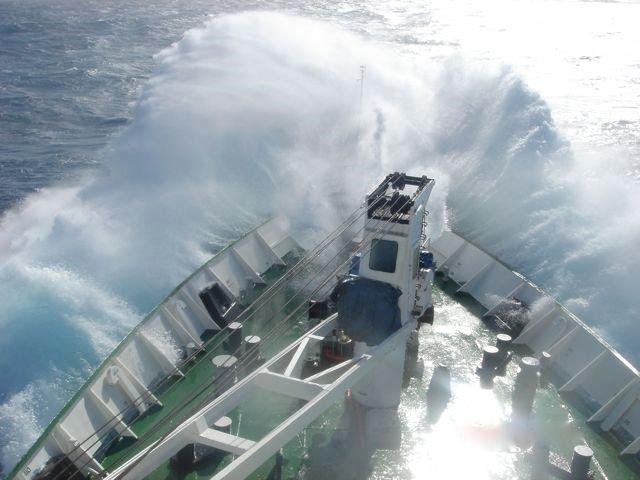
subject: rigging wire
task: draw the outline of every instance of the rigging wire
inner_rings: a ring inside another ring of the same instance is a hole
[[[252,311],[245,322],[251,318],[259,311],[256,305],[262,301],[262,306],[283,289],[286,285],[285,281],[289,282],[308,265],[319,256],[337,239],[368,211],[363,204],[354,210],[334,231],[329,234],[311,251],[300,259],[287,273],[271,286],[242,311],[234,321],[240,320],[242,316]],[[112,422],[120,421],[119,416],[135,406],[141,398],[145,400],[152,395],[153,391],[147,391],[142,394],[129,405],[116,414],[98,429],[84,440],[74,446],[72,450],[65,454],[67,458],[78,450],[93,437],[97,436],[96,440],[84,449],[88,450],[110,434],[110,429],[104,435],[97,435],[101,431],[111,426]],[[199,350],[183,361],[184,365],[204,350],[207,353],[186,371],[185,376],[212,354],[229,338],[231,332],[227,332],[225,337],[221,339],[223,332],[228,331],[228,325],[222,329]],[[174,371],[168,374],[153,390],[157,392],[164,382],[172,378],[173,373],[179,371],[179,367],[175,367]],[[209,351],[205,350],[214,339],[217,343]],[[73,465],[69,465],[53,479],[55,480]],[[285,306],[302,291],[298,290],[289,300]],[[361,229],[355,233],[354,238],[371,220],[369,219]],[[158,421],[158,425],[171,415],[167,414],[164,418]],[[175,382],[166,393],[174,388],[179,382]],[[54,466],[64,461],[63,456]],[[379,197],[373,204],[383,200]],[[89,460],[81,468],[88,466]],[[313,279],[324,267],[319,271],[315,273]],[[282,309],[277,314],[281,313]]]
[[[314,290],[309,297],[303,300],[294,311],[273,327],[262,342],[263,348],[267,343],[267,341],[274,337],[286,324],[297,311],[312,297],[331,279],[333,275],[342,269],[350,260],[350,257],[336,269]],[[164,420],[174,416],[174,413],[178,413],[182,410],[186,408],[187,405],[193,401],[217,382],[223,382],[225,375],[221,375],[210,382],[203,388],[188,399],[184,401],[182,406],[176,406],[161,420]],[[362,215],[360,213],[353,221],[349,222],[349,217],[341,226],[348,222],[348,225],[341,230],[341,232],[320,249],[320,245],[313,250],[319,250],[311,257],[315,258],[319,255],[320,251],[325,249]],[[401,215],[402,208],[414,200],[417,194],[414,194],[413,198],[408,198],[406,202],[398,209],[397,213],[388,218],[384,225],[378,228],[378,232],[382,230],[385,226],[393,221],[395,217]],[[163,423],[162,421],[159,421],[140,437],[136,441],[135,443],[140,442],[150,435],[156,432]],[[276,314],[281,313],[284,309],[305,287],[309,285],[313,278],[309,282],[291,297],[287,304],[280,309]],[[247,352],[238,359],[243,361],[252,355],[252,349],[259,348],[256,346],[250,348]],[[344,247],[335,255],[322,267],[321,271],[343,251],[345,247]],[[57,480],[60,475],[64,473],[67,469],[73,466],[69,465],[52,480]],[[365,224],[354,236],[354,237],[358,235],[360,231],[366,227],[372,219],[369,219]],[[117,468],[118,464],[123,460],[124,455],[114,463],[114,468]],[[89,464],[92,459],[91,459],[78,468],[81,470]],[[198,408],[210,399],[207,398],[195,407]],[[361,206],[352,213],[350,217],[357,213],[363,207]],[[246,365],[239,361],[237,368],[240,368]],[[259,299],[255,299],[257,300],[241,313],[246,312],[250,307],[256,303]],[[92,448],[96,443],[101,439],[99,439],[87,448]],[[156,443],[166,437],[166,434],[156,441]],[[365,243],[364,238],[359,244],[360,246]],[[243,347],[241,346],[232,353],[235,353]],[[392,208],[399,199],[399,198],[394,201]],[[325,240],[333,235],[329,234],[325,239]],[[300,265],[302,260],[295,265]],[[334,232],[340,230],[340,226]],[[271,298],[278,292],[274,292]],[[376,200],[376,202],[383,199],[381,198]],[[308,265],[311,259],[307,260]],[[216,340],[220,335],[216,335]],[[316,272],[315,278],[319,272]],[[252,316],[256,313],[253,311]],[[345,246],[349,246],[348,242]],[[224,363],[221,367],[225,367]],[[71,455],[70,451],[67,455]],[[262,298],[262,294],[259,298]],[[375,236],[376,232],[373,233]]]
[[[281,277],[269,287],[237,316],[233,321],[238,321],[250,311],[252,312],[245,321],[253,317],[258,310],[257,306],[260,302],[264,305],[285,287],[287,283],[304,270],[304,268],[319,256],[337,239],[349,228],[366,213],[364,204],[357,208],[335,229],[331,232],[309,252],[305,255]],[[180,371],[178,365],[152,389],[148,389],[115,414],[95,431],[81,442],[77,442],[73,449],[66,453],[64,457],[53,464],[52,468],[56,467],[68,457],[80,449],[96,435],[96,440],[85,449],[90,449],[110,434],[111,429],[120,419],[120,415],[124,415],[137,408],[140,403],[146,401],[161,389],[168,381],[172,379],[174,374]],[[231,334],[227,324],[213,337],[207,341],[196,351],[181,361],[183,365],[188,364],[203,351],[207,352],[186,371],[185,376],[199,365],[228,339]],[[216,344],[208,352],[207,349],[215,340]],[[165,393],[172,390],[178,383],[174,383]],[[103,435],[99,435],[104,429],[108,429]],[[222,333],[226,333],[225,337],[221,339]]]
[[[287,323],[291,318],[301,307],[305,305],[309,298],[313,297],[321,287],[325,285],[327,281],[331,279],[333,275],[343,268],[350,259],[349,258],[335,270],[329,274],[322,284],[317,287],[307,298],[303,299],[296,309],[274,326],[270,332],[268,332],[262,343],[263,347],[266,346],[268,340],[274,337]],[[229,380],[221,375],[208,384],[197,392],[192,395],[191,398],[184,401],[182,405],[190,403],[202,394],[204,393],[217,382],[224,383],[224,381]],[[237,365],[236,370],[246,365],[242,362],[247,358],[251,358],[253,351],[247,351],[244,354],[237,358]],[[144,435],[154,433],[160,428],[162,422],[158,422],[148,431]],[[186,408],[186,405],[182,407],[178,406],[164,417],[166,418],[173,417],[175,412],[179,412],[182,408]],[[335,259],[342,251],[341,250],[329,260],[325,266]],[[285,305],[278,310],[274,316],[284,311]],[[312,278],[301,288],[306,288],[314,278]],[[236,353],[244,347],[241,346],[235,350],[232,354]],[[114,463],[117,465],[125,456],[124,455]],[[209,400],[205,398],[200,405]],[[295,298],[300,291],[291,297]],[[379,228],[381,231],[384,226]],[[224,363],[221,367],[225,367]],[[364,239],[361,243],[360,244],[364,243]],[[358,235],[359,231],[355,234]]]
[[[349,258],[340,265],[316,288],[312,294],[301,302],[298,307],[272,328],[263,342],[263,347],[266,342],[280,333],[286,325],[286,324],[308,300],[321,290],[334,275],[344,268],[351,258]],[[227,371],[207,384],[205,387],[195,394],[181,406],[173,410],[177,413],[186,408],[189,403],[218,382],[222,383],[229,380],[228,376],[235,375],[235,372]],[[118,474],[118,477],[125,474],[146,457],[146,455],[152,451],[154,446],[162,442],[174,430],[170,430],[153,442],[147,448],[148,450],[134,461],[125,471]],[[402,215],[402,211],[403,207],[415,199],[416,195],[408,199],[398,212],[387,219],[384,225],[379,228],[378,231],[373,233],[373,236],[382,231],[385,226],[393,221],[394,217]],[[251,359],[253,352],[259,346],[252,346],[241,357],[242,360],[238,359],[238,364],[236,370],[246,365],[245,359]],[[205,402],[210,401],[207,397],[193,408],[189,410],[188,415],[182,416],[180,423],[182,423],[190,416],[202,408]],[[156,424],[138,440],[142,440],[157,431],[159,424]],[[118,468],[125,455],[116,461],[113,468]],[[365,244],[364,238],[360,245]],[[365,255],[371,248],[370,246]],[[236,352],[241,348],[243,347],[239,347]],[[386,235],[387,231],[382,236]]]

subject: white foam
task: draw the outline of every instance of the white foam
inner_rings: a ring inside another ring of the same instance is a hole
[[[25,445],[30,445],[37,439],[40,429],[36,416],[34,413],[33,388],[28,388],[23,391],[13,396],[6,402],[0,405],[0,436],[7,439],[7,443],[3,446],[0,456],[0,463],[6,466],[11,466],[17,463],[24,451]]]
[[[0,452],[0,462],[5,469],[4,474],[13,467],[24,453],[26,447],[34,443],[42,429],[43,411],[48,411],[52,405],[58,404],[60,400],[59,396],[60,388],[54,386],[48,389],[46,384],[31,383],[19,392],[9,397],[4,403],[0,404],[0,439],[2,439],[2,448]]]
[[[281,14],[255,12],[213,18],[204,28],[189,31],[182,41],[158,55],[159,67],[143,92],[131,126],[112,146],[107,165],[110,172],[72,188],[51,188],[29,198],[20,209],[5,214],[0,231],[0,280],[9,297],[0,307],[4,333],[0,350],[10,347],[13,355],[35,342],[41,354],[31,356],[23,379],[13,378],[7,389],[20,392],[32,384],[43,391],[62,377],[51,372],[49,354],[63,370],[82,369],[87,361],[93,368],[123,333],[209,254],[271,213],[287,214],[299,228],[311,224],[332,225],[360,202],[365,192],[389,171],[402,170],[438,178],[430,207],[431,231],[451,226],[516,267],[575,307],[587,322],[613,319],[626,328],[638,312],[637,295],[631,294],[639,266],[635,248],[640,238],[636,189],[613,167],[604,175],[587,175],[588,161],[575,154],[557,132],[548,105],[509,68],[470,65],[458,56],[436,66],[418,56],[406,58],[394,51],[322,23]],[[12,426],[20,413],[25,401],[13,397],[4,404],[0,427],[12,440],[2,448],[3,463],[10,466],[35,436],[30,432],[22,436]],[[359,66],[367,65],[363,102],[360,108]],[[47,346],[47,331],[69,343]],[[41,431],[47,419],[38,419],[27,431]]]

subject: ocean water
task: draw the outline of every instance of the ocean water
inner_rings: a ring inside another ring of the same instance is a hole
[[[275,212],[289,216],[294,228],[337,223],[346,206],[355,207],[369,187],[392,169],[430,175],[438,180],[430,208],[432,233],[448,226],[461,232],[549,290],[635,363],[640,363],[638,323],[640,304],[635,288],[639,277],[640,212],[640,40],[638,3],[515,0],[407,2],[339,2],[90,1],[0,0],[0,461],[6,474],[64,403],[132,326],[195,266],[264,217]],[[366,68],[362,97],[359,79],[362,64]]]

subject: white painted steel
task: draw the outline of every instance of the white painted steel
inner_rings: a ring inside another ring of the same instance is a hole
[[[380,400],[373,407],[389,408],[398,405],[406,339],[417,322],[412,315],[416,301],[417,280],[425,281],[427,277],[418,275],[417,264],[422,240],[424,209],[433,185],[432,180],[419,192],[409,215],[410,221],[407,225],[375,221],[368,228],[371,234],[382,228],[384,238],[394,238],[398,241],[397,270],[392,274],[368,270],[368,253],[363,257],[361,275],[395,285],[404,293],[400,298],[402,328],[376,347],[359,346],[356,359],[337,366],[311,380],[299,378],[306,353],[316,353],[318,343],[334,325],[335,316],[322,323],[296,344],[291,345],[258,370],[233,387],[167,436],[136,457],[111,474],[106,478],[143,478],[187,444],[202,441],[235,448],[240,456],[214,478],[244,478],[344,394],[347,388],[355,386],[355,397],[367,390]],[[182,375],[180,352],[192,345],[201,345],[200,336],[208,329],[220,327],[209,316],[199,297],[199,291],[215,283],[236,303],[251,285],[263,282],[261,275],[273,265],[281,265],[283,256],[299,246],[276,220],[260,227],[215,257],[195,272],[149,315],[98,370],[98,376],[112,366],[126,367],[126,374],[121,378],[112,371],[112,386],[118,385],[130,403],[136,393],[145,394],[168,375]],[[40,454],[51,444],[46,437],[19,472],[30,479],[45,458],[77,448],[71,458],[86,474],[91,469],[100,472],[102,468],[92,455],[113,437],[101,440],[87,450],[75,447],[103,425],[111,409],[92,388],[97,380],[93,377],[57,421],[52,437],[59,448],[52,453]],[[211,431],[211,425],[238,405],[259,387],[308,402],[266,436],[254,444],[245,439],[232,438]],[[115,422],[117,434],[131,434],[122,417]],[[134,405],[141,414],[148,405],[141,403]],[[371,375],[371,367],[379,362],[376,375]]]
[[[250,440],[223,432],[210,428],[208,428],[200,434],[197,439],[197,443],[211,447],[236,455],[241,455],[251,448],[256,443]]]
[[[335,327],[337,315],[334,314],[245,378],[184,422],[165,438],[155,444],[142,455],[137,456],[106,476],[104,480],[135,480],[144,478],[187,444],[202,441],[203,432],[212,437],[210,429],[217,419],[239,406],[251,395],[255,395],[260,388],[308,401],[299,407],[276,427],[254,443],[211,479],[216,480],[244,479],[267,460],[296,435],[333,404],[342,399],[346,390],[361,381],[384,361],[387,357],[400,349],[413,326],[408,323],[376,347],[371,347],[366,354],[331,369],[331,374],[340,373],[329,383],[315,383],[327,379],[331,376],[316,375],[309,378],[296,378],[285,375],[279,371],[289,367],[290,362],[284,360],[294,357],[300,345],[312,346],[308,339],[315,336],[323,337]],[[223,438],[229,444],[243,441],[215,434],[213,442]],[[304,362],[304,355],[297,356],[299,362]]]
[[[370,220],[365,229],[365,235],[372,235],[373,239],[380,238],[397,242],[398,248],[394,272],[385,272],[369,268],[371,248],[366,248],[360,261],[359,276],[393,285],[402,291],[398,301],[402,325],[416,325],[416,311],[430,307],[432,279],[431,272],[419,269],[419,258],[423,240],[423,234],[426,206],[435,183],[431,180],[420,190],[409,211],[407,223],[389,223],[383,220]],[[352,389],[353,398],[360,404],[372,409],[396,409],[400,402],[402,375],[404,368],[406,345],[411,329],[405,330],[406,334],[398,349],[386,356],[374,371]],[[354,356],[370,353],[371,347],[362,342],[354,341]],[[416,296],[425,297],[419,302]]]
[[[166,375],[180,375],[181,362],[176,352],[192,343],[199,348],[203,343],[200,337],[207,329],[220,330],[219,326],[211,319],[198,296],[198,292],[217,281],[235,302],[252,283],[262,283],[261,275],[274,265],[284,265],[282,257],[300,246],[288,233],[282,220],[274,219],[257,228],[217,255],[197,270],[178,287],[127,336],[111,355],[98,369],[45,432],[16,474],[16,478],[31,479],[50,458],[73,450],[70,444],[78,445],[91,436],[85,447],[78,447],[71,459],[79,466],[89,463],[81,469],[86,475],[90,470],[102,471],[102,466],[92,457],[103,444],[112,440],[114,435],[96,442],[98,438],[111,429],[95,434],[111,417],[117,417],[111,423],[115,433],[133,436],[126,421],[145,411],[152,404],[161,404],[151,391]],[[111,386],[105,379],[110,368],[118,368],[118,381]],[[117,414],[126,403],[135,405],[135,415]]]
[[[591,411],[590,422],[601,422],[601,428],[610,432],[624,442],[629,437],[636,439],[622,450],[621,454],[637,454],[640,450],[640,404],[638,400],[640,377],[637,370],[614,349],[574,315],[529,280],[515,272],[495,258],[455,233],[446,231],[430,245],[439,270],[447,270],[449,278],[460,285],[459,291],[468,293],[490,311],[505,301],[516,298],[530,307],[529,323],[513,343],[529,346],[539,357],[543,351],[551,352],[552,358],[549,367],[559,378],[564,380],[561,390],[566,391],[570,390],[581,398]]]
[[[430,300],[432,271],[420,271],[418,261],[422,244],[425,207],[433,185],[432,180],[418,194],[410,210],[406,224],[370,219],[364,231],[374,237],[397,241],[397,253],[394,271],[380,271],[369,268],[369,242],[360,262],[359,276],[391,284],[400,290],[399,306],[402,327],[378,345],[371,346],[355,341],[353,358],[307,378],[301,378],[305,359],[316,354],[319,343],[338,326],[336,313],[322,322],[198,412],[152,446],[142,455],[130,460],[106,476],[107,480],[137,480],[149,475],[186,445],[201,442],[211,445],[217,444],[227,451],[234,445],[249,446],[216,475],[212,479],[244,479],[334,403],[341,399],[347,389],[352,387],[353,399],[368,408],[366,420],[374,422],[369,429],[385,437],[386,427],[398,423],[394,408],[399,405],[407,339],[416,326],[415,310],[417,304],[424,309],[430,306],[427,302],[418,303],[420,293]],[[279,425],[250,446],[247,440],[214,432],[211,427],[217,419],[238,407],[251,395],[258,394],[260,389],[305,401]],[[219,269],[221,264],[248,274],[250,262],[234,262],[235,255],[219,260],[211,270],[231,291],[236,288]],[[273,232],[265,232],[263,240],[270,248],[277,249],[277,243],[273,241]]]

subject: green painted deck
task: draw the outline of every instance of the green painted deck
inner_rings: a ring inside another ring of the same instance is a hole
[[[481,359],[483,345],[495,343],[495,334],[480,321],[485,309],[469,297],[455,295],[455,285],[438,282],[434,287],[434,300],[436,311],[434,326],[423,328],[420,334],[420,357],[425,361],[425,374],[422,380],[413,379],[404,391],[399,413],[403,428],[402,447],[400,451],[378,451],[373,458],[373,479],[449,479],[466,478],[499,480],[528,478],[531,458],[530,449],[516,446],[507,427],[511,401],[511,391],[517,368],[514,362],[510,364],[506,376],[496,378],[493,389],[481,389],[475,370]],[[621,461],[613,444],[598,432],[597,427],[589,425],[578,407],[567,406],[553,384],[537,391],[534,407],[532,436],[549,444],[556,463],[561,464],[570,460],[573,446],[587,443],[594,451],[593,471],[596,479],[624,480],[637,478],[629,466]],[[292,400],[272,394],[262,394],[257,398],[252,398],[231,414],[233,422],[232,433],[254,440],[280,423],[291,412]],[[159,422],[164,422],[164,414],[212,377],[211,356],[222,352],[221,348],[201,354],[202,361],[183,379],[174,381],[169,389],[159,396],[165,406],[133,423],[133,430],[140,435]],[[324,432],[327,439],[338,425],[342,407],[339,402],[283,449],[285,461],[283,478],[292,478],[299,468],[305,451],[315,433]],[[429,425],[426,419],[425,392],[434,367],[439,363],[450,366],[452,378],[452,398],[443,414],[435,424]],[[227,458],[218,463],[211,461],[185,476],[177,476],[166,463],[148,478],[154,480],[207,479],[229,462]],[[273,320],[272,315],[296,287],[277,298],[243,334],[260,334]],[[295,321],[289,330],[263,353],[268,357],[303,333],[299,322]],[[142,446],[123,446],[119,449],[114,445],[102,462],[107,468],[123,456],[129,457]],[[250,478],[266,479],[274,462],[270,461]],[[178,422],[179,418],[168,422],[153,438]]]
[[[458,286],[452,283],[444,284],[439,279],[434,288],[435,319],[433,327],[424,329],[420,336],[420,357],[426,362],[423,381],[413,380],[404,393],[399,411],[403,427],[402,449],[398,452],[376,452],[373,479],[401,478],[406,479],[459,479],[466,478],[500,480],[529,478],[531,450],[515,446],[508,426],[512,388],[518,368],[515,362],[510,363],[505,377],[496,377],[492,391],[481,388],[475,370],[482,358],[482,346],[495,344],[495,334],[480,319],[485,309],[469,296],[454,294]],[[567,405],[554,385],[550,384],[544,388],[539,388],[535,398],[531,437],[548,444],[555,463],[568,467],[574,445],[586,444],[594,450],[592,469],[596,479],[625,480],[637,478],[633,471],[618,456],[618,450],[599,433],[596,426],[587,424],[585,416],[578,408]],[[439,363],[450,366],[452,382],[452,398],[438,422],[431,426],[426,423],[425,392],[434,367]]]
[[[135,454],[186,419],[187,413],[205,400],[214,396],[213,386],[206,386],[214,379],[214,370],[211,360],[217,355],[226,353],[221,340],[216,339],[214,331],[209,331],[203,337],[206,347],[194,360],[180,367],[185,377],[173,377],[154,393],[161,403],[163,407],[156,406],[131,423],[130,427],[139,438],[138,442],[128,438],[123,438],[112,444],[103,457],[99,459],[105,469],[110,470]],[[282,319],[296,307],[300,300],[296,300],[278,314],[282,307],[301,286],[302,281],[293,282],[267,302],[257,313],[246,317],[250,320],[243,325],[243,336],[264,334],[275,322]],[[303,333],[300,321],[306,314],[306,310],[302,309],[288,321],[289,327],[288,333],[275,339],[261,350],[264,356],[271,356]],[[273,267],[262,276],[267,284],[257,286],[239,301],[245,308],[279,278],[299,259],[292,254],[285,257],[286,267]],[[241,416],[241,412],[233,412],[234,425]],[[158,473],[152,478],[176,478]],[[184,408],[176,415],[172,413],[176,407]],[[283,405],[280,398],[274,405]],[[209,471],[208,465],[202,471]],[[166,470],[170,473],[167,465]]]

